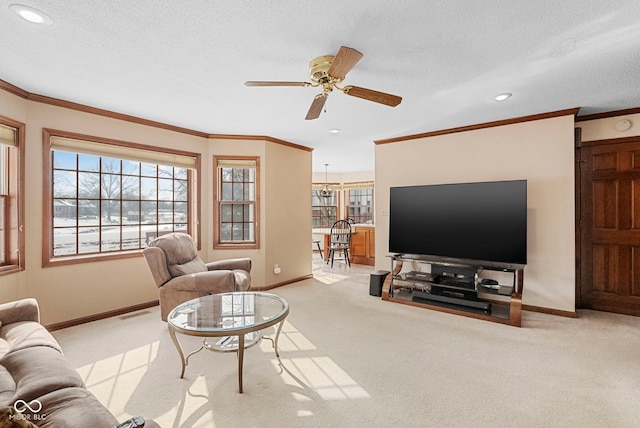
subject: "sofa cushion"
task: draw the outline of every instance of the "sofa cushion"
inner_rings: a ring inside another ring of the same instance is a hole
[[[11,374],[4,366],[0,366],[0,407],[9,406],[14,395],[16,387],[16,384]]]
[[[36,346],[29,348],[21,349],[10,352],[0,359],[0,363],[13,378],[16,384],[16,389],[12,401],[21,400],[28,402],[41,396],[56,390],[69,387],[83,387],[83,381],[77,372],[70,365],[60,352],[48,346]]]
[[[203,260],[197,256],[192,260],[183,264],[169,265],[168,267],[170,274],[174,277],[191,274],[203,272],[207,272],[207,267]]]
[[[160,248],[164,251],[168,265],[178,265],[186,263],[196,258],[197,254],[192,238],[188,234],[180,233],[173,233],[175,234],[165,235],[160,237],[153,241],[150,245]]]
[[[150,245],[161,249],[164,253],[166,258],[168,270],[171,276],[175,277],[207,271],[207,266],[199,257],[192,239],[190,235],[183,233],[175,233],[162,236],[153,241]]]
[[[29,348],[35,346],[48,346],[62,353],[61,347],[52,335],[39,323],[32,321],[22,321],[5,325],[0,328],[0,356],[7,353],[22,349]]]
[[[92,393],[85,389],[80,387],[70,387],[48,393],[38,398],[42,405],[42,409],[41,413],[45,416],[43,420],[38,422],[38,427],[43,428],[74,427],[109,428],[115,427],[118,423],[116,419],[97,399]]]

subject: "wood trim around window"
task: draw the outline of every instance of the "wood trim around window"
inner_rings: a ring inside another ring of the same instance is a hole
[[[196,163],[195,170],[189,170],[189,179],[192,183],[189,195],[190,199],[189,210],[190,222],[188,226],[188,232],[193,236],[199,250],[201,243],[200,221],[201,217],[201,193],[200,189],[201,177],[201,153],[190,152],[129,142],[107,138],[86,135],[64,131],[43,128],[42,158],[43,162],[43,199],[42,204],[43,218],[42,265],[45,267],[121,259],[135,257],[140,257],[141,250],[134,250],[82,255],[76,255],[65,257],[53,257],[53,222],[52,201],[53,197],[52,190],[52,155],[50,140],[52,136],[77,139],[106,144],[122,146],[151,151],[156,151],[184,156],[195,157]]]
[[[25,189],[25,134],[26,126],[25,124],[0,115],[0,123],[13,128],[16,130],[16,142],[15,153],[17,157],[16,162],[10,162],[10,168],[9,175],[15,175],[19,179],[9,183],[9,196],[12,201],[9,206],[10,222],[10,228],[7,232],[6,248],[8,265],[0,266],[0,275],[8,274],[21,271],[25,269],[25,234],[24,230],[25,214],[24,203]],[[17,168],[17,171],[10,169]]]
[[[213,214],[213,249],[260,249],[260,195],[261,191],[260,184],[260,158],[255,156],[225,156],[213,155],[213,201],[214,205]],[[220,226],[219,197],[221,190],[221,185],[219,177],[218,164],[222,160],[248,160],[255,161],[256,165],[256,174],[255,188],[256,196],[254,206],[255,226],[255,242],[248,243],[246,242],[220,242],[220,237],[221,233]]]

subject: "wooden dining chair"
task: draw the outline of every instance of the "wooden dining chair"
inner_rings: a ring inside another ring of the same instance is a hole
[[[338,220],[333,225],[330,232],[329,249],[327,264],[330,262],[332,268],[335,257],[335,253],[342,254],[344,258],[337,258],[337,260],[344,260],[350,268],[350,263],[349,254],[351,235],[351,224],[346,220]]]

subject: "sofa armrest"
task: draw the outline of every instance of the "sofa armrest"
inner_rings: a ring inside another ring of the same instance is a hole
[[[165,253],[161,248],[155,247],[148,247],[142,250],[150,271],[157,286],[160,287],[172,278],[168,270]]]
[[[167,288],[176,291],[196,291],[216,293],[227,292],[234,291],[235,277],[233,271],[223,270],[218,271],[211,271],[179,276],[166,283],[162,288]]]
[[[219,260],[207,263],[206,264],[208,271],[219,270],[243,270],[247,272],[251,271],[252,262],[250,258],[238,258],[234,259]]]
[[[35,298],[26,298],[11,302],[0,304],[0,321],[2,325],[10,324],[15,322],[26,321],[40,322],[39,306]]]

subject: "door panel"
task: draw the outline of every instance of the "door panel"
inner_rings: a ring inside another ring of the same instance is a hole
[[[640,138],[630,142],[587,146],[580,149],[580,221],[579,225],[580,235],[580,266],[579,303],[580,307],[640,316]]]

